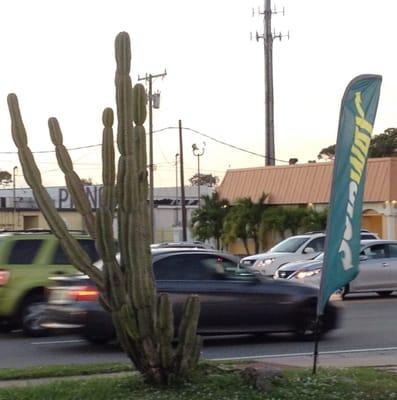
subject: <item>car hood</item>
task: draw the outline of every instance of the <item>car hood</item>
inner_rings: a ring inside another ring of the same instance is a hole
[[[242,262],[245,260],[255,261],[261,259],[266,260],[264,259],[276,258],[280,258],[294,253],[284,252],[265,252],[267,253],[262,253],[250,256],[245,257],[240,261]]]
[[[322,267],[323,261],[313,260],[307,261],[309,260],[301,260],[303,261],[298,261],[289,263],[279,268],[280,271],[295,271],[303,269],[307,270],[316,269],[320,267]]]

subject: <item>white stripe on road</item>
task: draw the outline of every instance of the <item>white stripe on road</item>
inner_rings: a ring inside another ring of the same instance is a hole
[[[237,357],[221,358],[216,358],[211,360],[218,361],[241,360],[247,359],[262,358],[274,358],[291,357],[312,356],[314,352],[307,352],[305,353],[299,353],[279,354],[275,354],[257,355]],[[393,351],[397,351],[397,347],[389,347],[387,348],[379,348],[357,349],[349,349],[343,350],[327,351],[319,352],[319,355],[327,355],[349,353],[357,353],[372,352]]]
[[[313,356],[313,352],[307,352],[303,353],[295,353],[273,354],[257,355],[237,357],[215,358],[211,360],[218,361],[241,360],[246,360],[258,358],[281,358],[292,357]],[[388,347],[384,348],[373,348],[355,349],[351,349],[328,351],[320,351],[318,355],[329,355],[338,354],[353,353],[378,352],[393,351],[397,351],[397,347]],[[83,339],[74,339],[72,340],[44,341],[38,342],[33,342],[30,344],[37,345],[55,345],[62,344],[81,343],[87,341]]]
[[[36,345],[43,345],[60,344],[77,343],[86,342],[86,340],[82,339],[76,339],[72,340],[54,341],[32,342],[31,344]]]

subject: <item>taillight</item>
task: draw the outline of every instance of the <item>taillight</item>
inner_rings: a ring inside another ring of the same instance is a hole
[[[0,286],[2,286],[6,285],[8,281],[10,276],[10,272],[6,270],[0,270]]]
[[[78,301],[93,301],[97,300],[99,296],[99,292],[95,287],[89,286],[85,286],[83,287],[78,287],[72,290],[70,290],[69,295],[73,300]]]

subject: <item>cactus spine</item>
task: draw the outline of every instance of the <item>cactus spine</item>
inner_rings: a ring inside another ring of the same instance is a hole
[[[132,87],[130,76],[131,53],[129,35],[122,31],[116,38],[115,49],[117,66],[115,79],[117,112],[117,144],[120,155],[116,174],[113,138],[113,111],[108,108],[104,110],[102,120],[104,126],[102,152],[103,172],[103,190],[100,207],[94,216],[80,180],[73,168],[73,163],[63,143],[62,133],[57,120],[50,117],[49,124],[50,136],[56,150],[57,159],[76,207],[83,217],[89,234],[96,240],[96,245],[104,264],[101,272],[91,264],[89,258],[67,230],[42,183],[39,169],[28,146],[27,137],[20,112],[16,95],[11,94],[7,97],[12,124],[12,136],[17,148],[26,181],[31,187],[36,200],[54,234],[58,237],[73,264],[93,279],[101,292],[100,302],[111,313],[121,345],[128,356],[147,381],[156,384],[168,384],[176,377],[186,376],[197,365],[201,347],[201,340],[196,334],[200,307],[197,295],[187,299],[179,329],[179,341],[175,352],[172,346],[174,331],[172,305],[167,294],[157,296],[151,263],[149,215],[147,205],[147,183],[145,129],[143,125],[146,117],[146,91],[140,83]],[[120,261],[116,257],[116,249],[113,237],[113,217],[117,212]]]

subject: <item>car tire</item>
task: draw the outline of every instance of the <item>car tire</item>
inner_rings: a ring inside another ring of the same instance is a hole
[[[20,315],[20,320],[23,333],[26,336],[34,337],[45,336],[49,331],[41,326],[41,322],[46,302],[44,296],[37,294],[29,296],[25,299],[22,305]]]
[[[341,297],[342,300],[345,300],[345,296],[349,293],[349,287],[350,286],[346,285],[345,286],[341,288],[334,292],[337,294]]]
[[[389,290],[390,291],[379,291],[375,292],[380,296],[383,297],[387,297],[391,295],[393,291]]]
[[[102,345],[106,344],[113,339],[109,336],[103,336],[97,335],[93,333],[86,333],[84,336],[86,340],[92,344],[97,345]]]
[[[315,340],[315,330],[316,318],[315,311],[312,312],[308,312],[303,314],[299,320],[297,324],[295,332],[295,336],[300,340]],[[318,335],[319,339],[322,336],[323,332],[320,319],[320,323]]]

